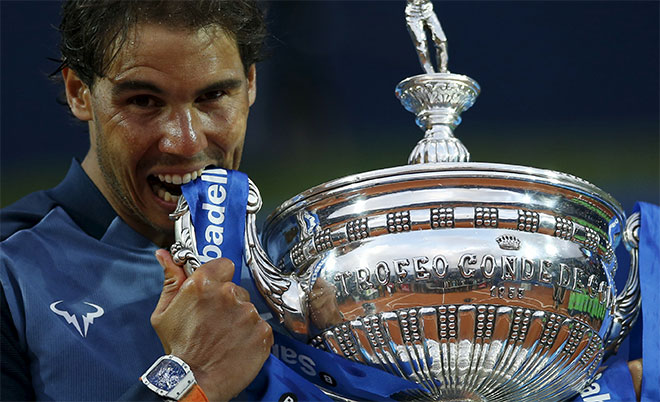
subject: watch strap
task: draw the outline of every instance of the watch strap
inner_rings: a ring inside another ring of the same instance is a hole
[[[191,389],[184,395],[182,397],[179,401],[186,402],[207,402],[209,401],[204,392],[196,382]]]

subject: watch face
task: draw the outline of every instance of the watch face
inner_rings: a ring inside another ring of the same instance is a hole
[[[147,374],[146,379],[152,384],[158,388],[167,391],[171,390],[185,377],[186,373],[182,366],[176,362],[168,359],[164,359],[152,370]]]

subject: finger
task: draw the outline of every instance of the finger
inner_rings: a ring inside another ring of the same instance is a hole
[[[164,277],[163,288],[158,302],[153,314],[156,315],[163,312],[167,308],[174,297],[175,297],[186,278],[183,268],[175,264],[169,252],[163,248],[156,251],[155,256],[164,270]]]
[[[199,267],[190,277],[194,277],[196,273],[199,275],[204,275],[217,282],[228,282],[232,281],[235,269],[233,262],[226,258],[218,258],[208,262]]]
[[[236,299],[240,302],[249,302],[250,300],[250,296],[248,291],[242,287],[241,287],[237,285],[237,286],[234,287],[234,292]]]
[[[636,394],[638,402],[640,399],[641,389],[643,373],[643,359],[639,359],[628,362],[628,366],[631,374],[633,385],[634,390]]]

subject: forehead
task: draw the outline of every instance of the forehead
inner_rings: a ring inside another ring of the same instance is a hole
[[[190,79],[196,76],[201,77],[210,73],[230,72],[236,70],[244,71],[236,41],[221,28],[217,26],[210,26],[198,29],[190,29],[170,27],[160,24],[149,24],[137,24],[128,32],[119,50],[109,66],[106,76],[112,80],[120,80],[126,76],[144,73],[171,75],[188,75]]]

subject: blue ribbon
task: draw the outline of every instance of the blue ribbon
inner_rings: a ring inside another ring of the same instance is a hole
[[[238,401],[269,401],[290,402],[313,401],[333,401],[315,386],[299,375],[281,361],[271,354],[253,382],[233,400]]]
[[[240,285],[243,255],[248,185],[247,175],[241,172],[222,169],[205,170],[199,178],[182,186],[182,193],[188,203],[195,232],[197,251],[202,263],[221,257],[229,258],[236,265],[232,281]],[[306,401],[330,401],[331,399],[324,394],[315,386],[304,379],[286,365],[271,354],[253,382],[234,400],[295,402]]]
[[[183,195],[188,204],[196,234],[197,252],[202,263],[221,257],[230,258],[236,267],[232,281],[239,284],[242,262],[248,189],[247,175],[241,172],[217,168],[205,170],[199,178],[186,184],[181,187]]]
[[[357,400],[392,401],[391,396],[402,391],[418,390],[422,392],[423,388],[417,384],[379,369],[349,360],[336,354],[323,351],[298,341],[286,335],[275,332],[274,354],[290,367],[307,380],[334,393]]]
[[[596,375],[595,380],[574,399],[575,402],[590,402],[615,401],[628,402],[637,400],[635,394],[633,387],[631,375],[625,358],[616,358],[613,363],[608,361],[609,365],[605,371]]]
[[[642,297],[642,308],[643,336],[642,344],[643,362],[643,374],[641,394],[641,400],[645,402],[655,402],[660,401],[660,295],[657,288],[660,283],[660,206],[640,202],[636,204],[635,211],[640,211],[641,215],[639,254],[640,278]]]

